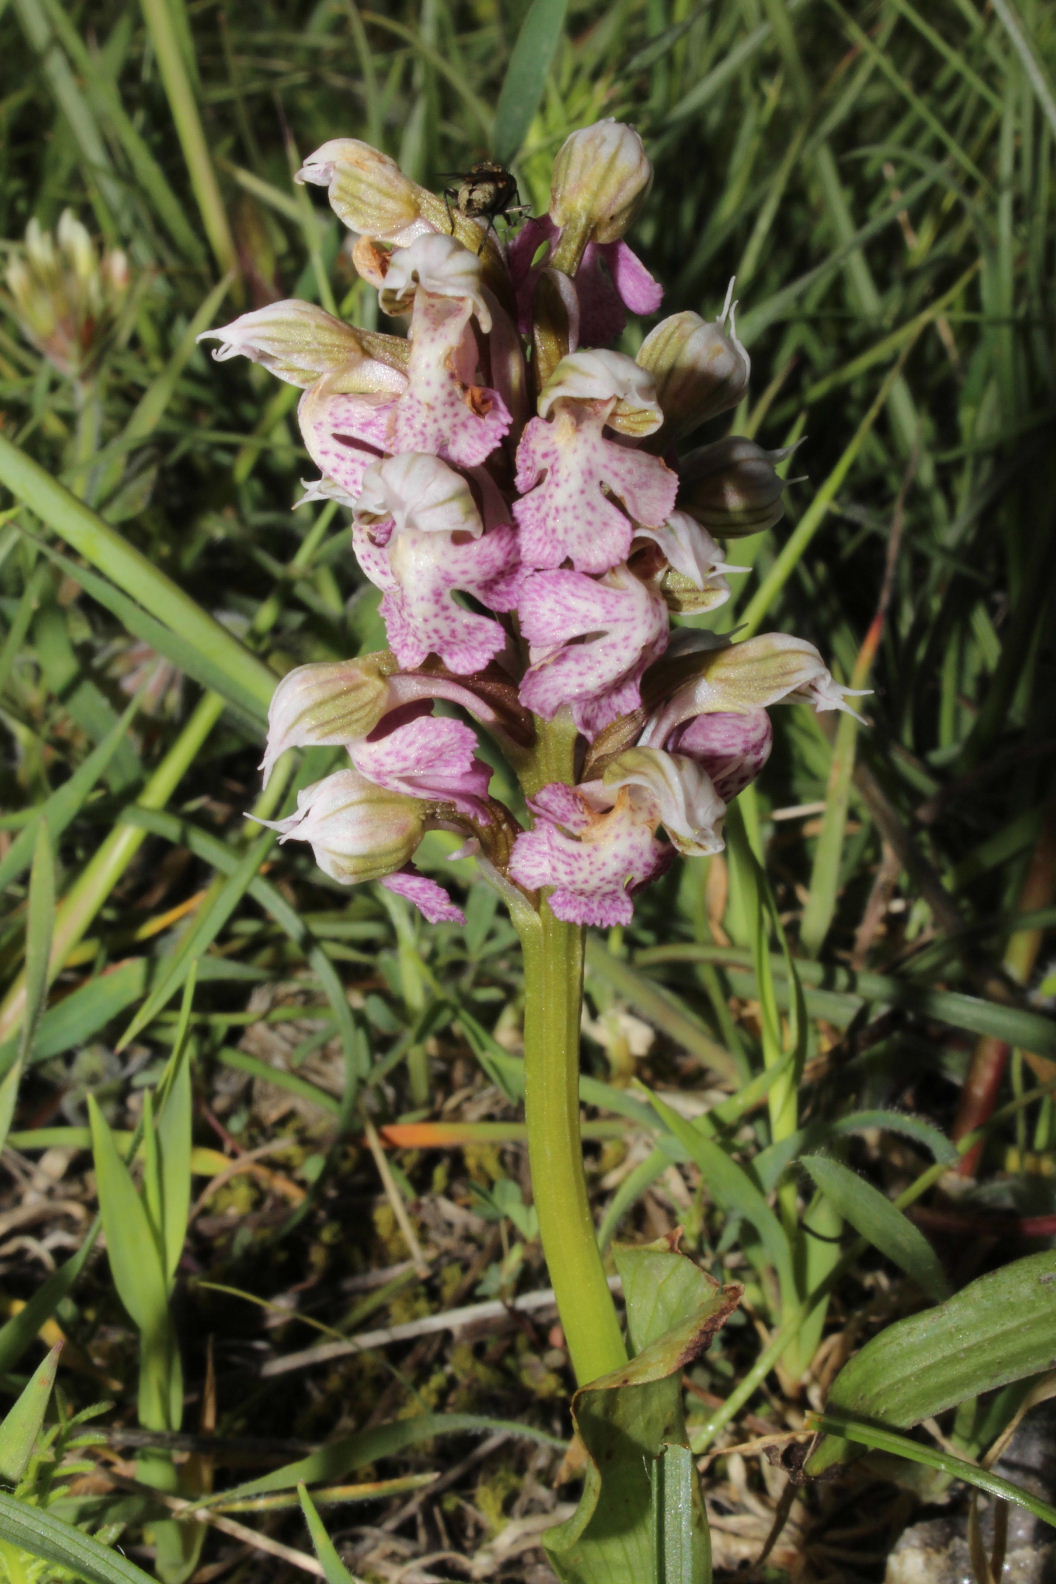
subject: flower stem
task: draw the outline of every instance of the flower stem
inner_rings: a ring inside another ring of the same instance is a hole
[[[544,1252],[576,1377],[581,1385],[622,1366],[627,1357],[619,1322],[597,1244],[583,1169],[579,1101],[579,1032],[583,963],[583,928],[556,919],[544,901],[539,912],[519,921],[525,967],[526,1014],[525,1019],[526,1118],[533,1192]]]

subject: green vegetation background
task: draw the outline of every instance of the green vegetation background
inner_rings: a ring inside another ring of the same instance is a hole
[[[294,394],[242,362],[213,365],[193,335],[277,296],[306,296],[368,325],[375,307],[353,278],[336,221],[290,174],[329,137],[365,138],[434,189],[511,136],[520,100],[501,91],[524,5],[224,5],[9,0],[0,6],[7,81],[0,104],[0,231],[13,255],[31,218],[51,228],[66,207],[130,262],[131,296],[89,379],[65,379],[22,336],[9,298],[0,336],[0,633],[2,964],[3,1105],[21,1184],[46,1145],[65,1149],[72,1194],[88,1207],[86,1089],[116,1129],[130,1131],[176,1048],[191,1052],[198,1149],[261,1148],[279,1186],[244,1176],[196,1220],[175,1291],[175,1336],[199,1402],[207,1331],[233,1369],[306,1346],[307,1329],[269,1330],[258,1302],[312,1284],[318,1319],[343,1334],[542,1280],[519,1180],[514,1093],[501,1042],[516,1020],[518,966],[511,933],[488,894],[471,892],[469,930],[427,929],[369,886],[346,896],[242,817],[291,805],[293,766],[266,805],[255,801],[268,673],[382,644],[374,595],[360,585],[340,512],[291,506],[306,470],[293,418]],[[570,5],[540,101],[513,162],[525,201],[542,212],[550,157],[570,130],[608,114],[639,126],[657,173],[633,243],[666,286],[665,306],[714,316],[736,275],[740,333],[753,358],[752,402],[736,426],[773,448],[799,441],[785,522],[730,552],[751,569],[722,618],[809,637],[846,681],[872,687],[866,730],[781,711],[778,750],[743,816],[807,987],[813,1115],[833,1120],[852,1103],[910,1110],[949,1135],[977,1040],[989,1034],[1017,1048],[1001,1098],[1053,1077],[1051,1032],[1018,987],[1046,988],[1045,932],[1053,924],[1054,264],[1055,13],[1037,0],[840,3],[834,0],[724,0],[711,4]],[[592,952],[590,1071],[627,1116],[628,1011],[659,1032],[642,1074],[663,1088],[706,1089],[717,1043],[742,1081],[766,1055],[753,1000],[751,925],[721,866],[690,863],[645,901],[634,930]],[[474,1179],[488,1253],[469,1283],[398,1276],[365,1311],[346,1284],[371,1266],[407,1260],[405,1237],[379,1208],[364,1122],[440,1116],[455,1094],[451,1116],[507,1120],[464,1156],[396,1155],[387,1204],[408,1203],[427,1248],[420,1197]],[[220,1409],[225,1425],[321,1440],[358,1419],[348,1391],[384,1398],[393,1413],[459,1404],[448,1386],[392,1381],[381,1367],[300,1398],[281,1378]],[[994,1124],[972,1205],[1051,1218],[1053,1109],[1042,1098]],[[39,1307],[95,1358],[122,1424],[133,1418],[137,1379],[129,1324],[98,1259],[80,1284]],[[508,1418],[532,1416],[554,1386],[521,1358],[493,1387]],[[697,1181],[684,1220],[719,1272],[723,1219]],[[623,1229],[638,1233],[659,1172],[621,1178]],[[19,1378],[34,1362],[33,1326],[0,1331],[0,1365]],[[259,1099],[285,1025],[289,1055],[274,1127]],[[4,1273],[9,1299],[30,1299],[49,1270],[31,1261]],[[858,1162],[891,1194],[908,1178],[882,1154]],[[721,1397],[745,1363],[735,1358],[708,1378]],[[68,1388],[76,1406],[101,1392],[89,1378]],[[758,1115],[747,1155],[775,1141]],[[776,994],[791,1000],[771,929]],[[218,1168],[200,1156],[195,1194]],[[221,1299],[200,1276],[247,1295]],[[955,1250],[956,1283],[976,1272]],[[325,763],[308,755],[301,785]]]

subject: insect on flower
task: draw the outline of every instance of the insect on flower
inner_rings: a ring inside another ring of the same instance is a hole
[[[443,189],[450,230],[454,233],[453,201],[458,213],[467,219],[487,219],[481,246],[489,230],[493,229],[495,219],[500,217],[509,222],[512,217],[526,214],[527,206],[520,203],[517,181],[508,169],[496,161],[486,160],[475,164],[465,173],[458,176],[457,184]]]

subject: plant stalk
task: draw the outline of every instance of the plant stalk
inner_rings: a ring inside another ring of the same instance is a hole
[[[582,1385],[622,1366],[627,1358],[620,1325],[597,1243],[583,1167],[579,1098],[579,1031],[583,966],[583,927],[558,920],[544,901],[538,915],[532,914],[520,924],[525,970],[525,1104],[532,1186],[543,1248],[577,1381]]]

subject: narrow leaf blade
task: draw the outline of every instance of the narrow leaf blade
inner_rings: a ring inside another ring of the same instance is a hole
[[[941,1304],[950,1294],[949,1285],[936,1254],[919,1229],[878,1190],[840,1162],[828,1156],[815,1155],[802,1157],[803,1165],[821,1191],[857,1232],[907,1274],[930,1300]]]

